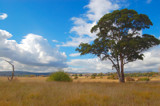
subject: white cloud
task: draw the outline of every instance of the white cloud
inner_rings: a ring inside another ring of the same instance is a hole
[[[66,55],[63,51],[63,53],[59,52],[57,48],[52,48],[51,45],[49,45],[48,41],[42,37],[43,36],[33,34],[29,34],[24,37],[21,41],[19,45],[15,40],[7,40],[12,37],[12,34],[4,30],[0,30],[0,57],[3,57],[8,58],[17,62],[23,65],[28,66],[39,67],[43,67],[41,66],[48,68],[46,67],[63,68],[67,66],[66,63]]]
[[[149,71],[147,70],[154,71],[158,71],[158,67],[160,67],[160,59],[157,57],[160,57],[159,51],[160,53],[160,47],[158,46],[159,47],[155,47],[144,53],[145,56],[143,61],[141,61],[139,60],[132,63],[130,63],[127,65],[126,66],[126,70],[133,71],[135,70],[140,71]]]
[[[89,12],[88,10],[86,16],[90,19],[88,20],[94,21],[98,21],[104,14],[109,13],[113,10],[115,10],[119,8],[119,5],[117,4],[113,4],[113,2],[109,0],[90,0],[90,3],[86,6],[85,7],[89,8]]]
[[[89,4],[85,6],[84,7],[84,8],[88,8],[88,10],[84,15],[83,13],[83,17],[72,17],[71,20],[72,20],[74,24],[75,25],[71,28],[70,33],[74,32],[77,36],[75,37],[71,37],[71,40],[66,42],[67,43],[64,43],[60,46],[68,46],[77,47],[81,42],[88,43],[92,41],[96,38],[96,34],[95,33],[91,33],[90,31],[91,29],[103,15],[112,11],[113,10],[119,9],[119,4],[115,4],[118,2],[113,2],[110,0],[90,0]]]
[[[3,20],[7,18],[9,16],[5,13],[0,13],[0,19]]]
[[[105,72],[112,71],[112,65],[111,63],[107,61],[103,61],[103,62],[98,59],[98,58],[95,58],[91,59],[73,59],[69,62],[66,63],[71,67],[65,69],[65,71],[76,72]]]
[[[95,34],[92,34],[90,31],[92,27],[96,24],[96,22],[90,23],[85,22],[82,18],[78,18],[74,17],[73,16],[72,21],[74,21],[74,25],[76,26],[73,26],[71,30],[70,31],[70,32],[74,32],[78,35],[80,36],[78,37],[84,37],[82,36],[86,35],[90,37],[95,37]]]
[[[101,62],[98,58],[95,58],[91,59],[73,59],[70,61],[66,63],[70,66],[64,70],[67,70],[65,71],[76,72],[105,72],[103,73],[108,72],[115,72],[115,70],[112,70],[112,65],[110,61],[109,60]],[[160,57],[160,47],[155,47],[153,48],[148,51],[144,53],[145,56],[143,61],[139,60],[138,60],[134,62],[128,63],[130,64],[125,65],[125,71],[140,71],[138,72],[145,71],[158,71],[158,69],[160,66],[160,59],[157,57]]]
[[[75,57],[80,56],[80,53],[73,53],[68,56]]]
[[[45,66],[34,66],[18,63],[20,62],[14,61],[13,63],[15,67],[15,71],[21,71],[36,72],[53,72],[58,70],[58,68]],[[6,62],[1,59],[0,64],[1,64],[0,71],[11,71],[12,69],[11,65],[10,65]],[[11,60],[7,58],[6,60]]]
[[[94,40],[94,38],[88,37],[69,37],[73,40],[66,42],[68,43],[63,43],[62,46],[67,47],[67,46],[78,47],[78,46],[81,42],[86,43],[90,42]]]
[[[147,0],[146,3],[149,4],[153,1],[151,0]]]
[[[53,41],[51,42],[58,43],[58,41],[56,40],[51,40]]]

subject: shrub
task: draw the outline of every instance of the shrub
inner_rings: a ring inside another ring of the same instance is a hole
[[[135,79],[131,77],[126,77],[126,81],[129,81],[127,82],[131,81],[135,81]]]
[[[36,77],[36,75],[31,75],[28,77]]]
[[[56,72],[50,75],[48,79],[46,80],[49,81],[58,81],[71,82],[72,80],[69,76],[68,74],[63,71],[60,71]]]
[[[107,79],[115,79],[113,80],[118,79],[118,77],[116,73],[114,74],[112,74],[107,77]]]
[[[97,77],[95,76],[91,76],[91,79],[95,79]]]
[[[78,75],[76,73],[74,76],[74,79],[78,79]]]
[[[97,75],[98,74],[94,73],[91,75],[91,79],[95,79]]]
[[[98,76],[101,78],[103,78],[104,74],[103,73],[99,73]]]
[[[137,82],[138,81],[149,81],[151,80],[147,77],[142,77],[144,78],[138,78]]]
[[[80,74],[79,74],[80,77],[84,75]]]

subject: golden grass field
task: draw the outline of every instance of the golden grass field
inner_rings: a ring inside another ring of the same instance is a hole
[[[101,79],[99,78],[93,79],[81,77],[77,79],[72,82],[48,82],[46,81],[47,77],[19,77],[15,78],[15,80],[11,82],[7,81],[7,77],[0,77],[0,106],[159,106],[160,104],[160,77],[152,78],[150,82],[128,82],[124,84],[120,83],[119,84],[117,80],[109,80],[106,78]]]

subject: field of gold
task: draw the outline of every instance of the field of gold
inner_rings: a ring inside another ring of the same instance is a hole
[[[115,80],[108,80],[105,78],[101,79],[99,78],[95,79],[85,78],[82,77],[72,82],[48,82],[46,81],[46,77],[20,77],[16,78],[13,82],[7,81],[7,77],[0,77],[0,106],[158,106],[160,103],[160,83],[158,78],[154,78],[149,82],[130,82],[124,84],[116,83],[119,81]]]

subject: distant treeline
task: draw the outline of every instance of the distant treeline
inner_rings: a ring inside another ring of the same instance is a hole
[[[125,73],[125,77],[155,77],[159,75],[160,75],[158,72],[147,72],[143,73],[137,72],[139,73]],[[118,79],[117,73],[109,73],[108,75],[107,73],[108,79]]]

